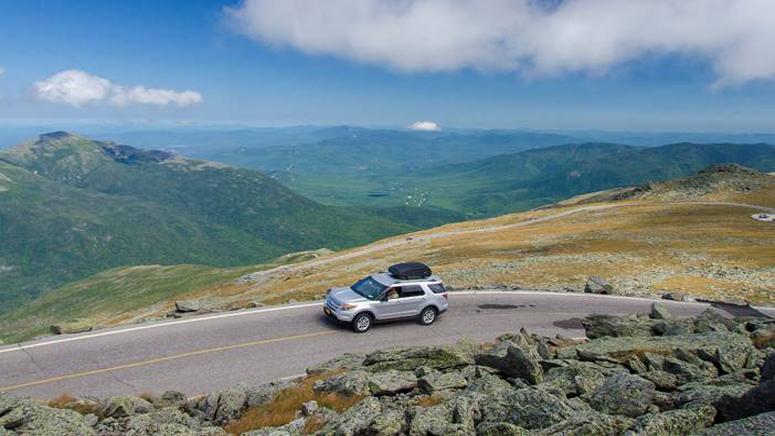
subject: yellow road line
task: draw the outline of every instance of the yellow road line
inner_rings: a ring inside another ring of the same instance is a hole
[[[258,345],[281,342],[327,335],[336,333],[336,331],[330,330],[318,332],[278,338],[257,341],[195,351],[159,358],[101,369],[81,372],[57,377],[4,387],[0,387],[0,391],[9,391],[44,384],[70,379],[84,377],[119,370],[143,366],[200,355],[235,349]]]

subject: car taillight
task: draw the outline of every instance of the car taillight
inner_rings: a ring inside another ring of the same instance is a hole
[[[442,296],[446,299],[448,299],[448,293],[443,293]]]

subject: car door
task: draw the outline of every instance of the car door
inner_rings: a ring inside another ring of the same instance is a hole
[[[402,316],[402,300],[400,297],[400,288],[394,287],[387,290],[384,297],[374,306],[374,311],[378,320],[396,318]],[[388,298],[388,295],[395,295],[395,298]]]
[[[400,300],[401,302],[401,316],[408,317],[419,315],[421,309],[423,304],[426,299],[425,292],[421,286],[417,285],[406,285],[402,287]]]

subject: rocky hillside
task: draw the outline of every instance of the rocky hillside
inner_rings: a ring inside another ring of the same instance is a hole
[[[449,346],[392,348],[364,355],[350,354],[309,369],[307,378],[255,387],[240,386],[191,400],[181,393],[167,392],[160,396],[116,397],[105,399],[61,397],[45,404],[0,393],[0,435],[212,435],[239,434],[252,436],[333,435],[605,435],[647,436],[771,434],[775,420],[775,320],[767,318],[726,318],[711,309],[696,318],[675,318],[661,306],[653,305],[651,314],[623,317],[593,315],[583,320],[589,341],[543,337],[523,331],[505,334],[488,344],[464,342]]]

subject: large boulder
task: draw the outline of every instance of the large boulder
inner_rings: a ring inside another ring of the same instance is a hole
[[[631,417],[636,417],[649,411],[652,404],[656,388],[655,384],[638,376],[626,374],[620,374],[609,378],[596,390],[591,395],[590,404],[594,409],[600,412],[612,415],[623,415]]]
[[[200,401],[198,408],[208,420],[218,424],[223,424],[241,417],[247,405],[247,394],[243,390],[235,389],[231,389],[210,394]]]
[[[18,398],[0,391],[0,435],[4,432],[11,434],[22,435],[60,436],[75,435],[91,436],[96,434],[93,428],[87,424],[83,416],[71,410],[62,410],[41,405],[31,398]]]
[[[644,315],[617,316],[609,315],[594,314],[586,317],[582,321],[586,334],[589,339],[596,339],[604,337],[648,337],[652,336],[652,331],[655,321]]]
[[[713,424],[716,414],[716,410],[710,406],[700,406],[695,408],[674,410],[661,413],[643,415],[637,418],[635,426],[632,430],[625,433],[624,436],[688,436],[709,427]]]
[[[352,436],[364,434],[368,434],[369,430],[372,426],[375,420],[381,413],[383,409],[382,405],[377,397],[368,397],[363,400],[345,412],[338,415],[327,422],[319,434],[325,436]]]
[[[52,325],[50,329],[52,333],[56,335],[81,333],[91,331],[93,330],[93,323],[88,320],[78,319],[74,319],[60,324]]]
[[[717,332],[734,331],[738,324],[734,320],[726,318],[711,308],[708,308],[698,316],[694,318],[695,330],[696,333],[704,333]]]
[[[318,375],[333,371],[344,369],[348,370],[362,367],[366,358],[366,354],[356,353],[346,353],[331,360],[307,369],[307,374],[312,375]]]
[[[775,380],[775,352],[772,352],[767,355],[765,360],[762,366],[761,373],[761,379],[764,381]]]
[[[432,372],[419,379],[418,384],[419,388],[426,394],[432,394],[441,391],[466,388],[468,384],[467,380],[458,372],[440,373]]]
[[[476,427],[476,436],[528,436],[528,431],[518,426],[505,422],[483,422]]]
[[[159,435],[192,436],[199,436],[203,434],[214,435],[221,434],[225,436],[227,434],[221,429],[216,427],[202,426],[197,420],[186,414],[174,408],[168,408],[147,414],[135,415],[127,418],[124,428],[124,434],[128,436],[155,436]]]
[[[585,293],[606,294],[614,294],[614,288],[607,280],[602,277],[598,275],[589,276],[589,277],[585,285]]]
[[[651,309],[649,315],[650,319],[665,320],[669,320],[673,319],[673,317],[663,304],[656,303],[652,303]]]
[[[369,389],[372,395],[378,396],[385,395],[394,395],[403,392],[407,392],[417,387],[418,380],[413,372],[405,371],[390,370],[384,372],[376,373],[369,376]]]
[[[347,396],[362,396],[372,394],[369,386],[371,373],[366,371],[356,370],[329,377],[315,382],[313,389],[317,392],[329,392],[336,393]]]
[[[482,420],[486,422],[507,422],[526,429],[539,429],[548,427],[558,422],[571,418],[580,412],[591,412],[588,406],[571,402],[553,395],[545,391],[532,388],[525,388],[510,391],[498,396],[492,395],[476,398],[482,416]]]
[[[392,369],[406,371],[413,371],[423,366],[441,370],[463,367],[474,363],[474,351],[471,347],[461,344],[456,345],[417,347],[398,347],[374,352],[367,355],[363,362],[364,368],[371,371],[378,372]]]
[[[762,436],[775,434],[775,411],[773,411],[733,421],[719,424],[704,430],[696,435],[699,436],[736,436],[740,435],[753,436]]]
[[[579,413],[569,418],[542,429],[531,432],[531,436],[553,436],[557,435],[576,436],[619,436],[625,431],[633,426],[634,420],[630,418],[622,416],[611,416],[594,412],[587,413]]]
[[[183,301],[176,301],[175,304],[176,311],[181,313],[196,312],[200,311],[202,308],[201,302],[197,300],[187,300]]]
[[[130,396],[117,396],[108,398],[102,410],[102,414],[107,417],[118,418],[123,418],[137,414],[149,413],[154,410],[154,406],[149,402],[142,398]]]
[[[496,369],[508,377],[519,378],[530,384],[535,384],[540,383],[543,379],[543,369],[540,363],[541,357],[533,347],[525,348],[520,348],[510,341],[500,343],[493,349],[485,353],[477,354],[475,363]]]
[[[600,387],[605,382],[605,377],[598,367],[588,362],[577,362],[566,366],[553,368],[549,369],[545,374],[543,383],[539,385],[542,388],[549,390],[557,389],[563,392],[566,396],[572,397],[577,396],[584,396],[590,394]]]

